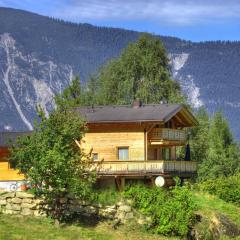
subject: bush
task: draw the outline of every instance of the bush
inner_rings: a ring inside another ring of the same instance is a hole
[[[217,196],[223,200],[227,202],[236,203],[234,204],[240,205],[240,173],[229,177],[223,177],[212,180],[209,180],[199,184],[201,190],[209,192],[209,193]]]
[[[96,190],[94,188],[94,193],[93,202],[99,203],[103,205],[108,205],[115,204],[121,197],[121,193],[116,190],[115,187],[113,187],[109,188]]]
[[[169,191],[155,187],[153,188],[148,188],[144,186],[139,185],[130,187],[124,192],[124,197],[133,199],[133,207],[137,208],[144,214],[151,217],[151,223],[148,227],[149,230],[155,233],[167,235],[171,234],[174,235],[185,236],[194,222],[195,216],[194,212],[196,205],[193,200],[193,196],[190,190],[185,187],[176,187]]]

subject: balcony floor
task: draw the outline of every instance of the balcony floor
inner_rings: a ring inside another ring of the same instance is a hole
[[[162,175],[169,176],[190,177],[196,174],[197,167],[197,163],[194,161],[174,161],[154,160],[149,161],[103,161],[99,166],[97,172],[98,176],[129,176],[134,177],[157,176]]]

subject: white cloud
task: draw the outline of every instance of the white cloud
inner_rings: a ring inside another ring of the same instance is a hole
[[[99,0],[79,1],[75,0],[62,2],[61,7],[60,7],[51,13],[56,17],[76,21],[101,20],[122,20],[120,21],[129,20],[143,20],[159,21],[162,23],[174,25],[193,25],[199,23],[213,21],[226,20],[240,17],[240,2],[231,0],[227,1],[216,0],[208,1],[203,0],[189,1],[185,0],[181,1],[173,0],[148,0],[138,0],[140,1],[133,0],[123,1],[117,0],[107,0],[103,1]]]
[[[5,6],[23,9],[44,14],[63,19],[76,22],[101,21],[152,21],[167,25],[177,25],[184,26],[195,25],[200,23],[217,22],[239,19],[240,17],[240,0],[43,0],[39,1],[31,0],[0,0],[0,6]]]

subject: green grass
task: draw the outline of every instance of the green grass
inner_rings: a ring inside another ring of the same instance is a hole
[[[88,240],[146,240],[150,239],[153,240],[165,240],[169,239],[176,240],[179,238],[167,238],[155,235],[149,234],[140,229],[136,228],[136,226],[121,226],[115,231],[109,224],[105,223],[99,223],[96,225],[90,226],[78,225],[74,225],[62,227],[57,227],[52,224],[48,219],[41,218],[25,217],[21,217],[6,215],[0,215],[0,239],[3,240],[65,240],[77,240],[81,239]]]
[[[212,238],[209,234],[209,228],[211,224],[211,222],[218,213],[226,215],[229,219],[240,227],[240,208],[233,204],[229,203],[227,203],[224,201],[215,196],[208,194],[204,192],[195,192],[195,200],[198,206],[198,213],[202,216],[203,216],[202,220],[195,225],[195,228],[203,235],[204,239],[212,239]],[[233,238],[231,238],[226,236],[222,236],[220,240],[229,240]],[[240,240],[240,237],[237,237],[236,240]]]
[[[227,203],[224,201],[215,196],[206,193],[200,192],[195,192],[195,200],[198,206],[200,214],[201,212],[205,217],[210,217],[214,214],[217,213],[221,213],[226,215],[234,222],[240,226],[240,217],[239,219],[240,213],[240,208],[235,205],[231,203]]]

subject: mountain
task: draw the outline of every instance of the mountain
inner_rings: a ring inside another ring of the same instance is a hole
[[[0,8],[0,131],[32,129],[36,113],[35,109],[37,104],[41,104],[47,113],[54,108],[53,96],[61,91],[67,86],[74,75],[80,75],[81,81],[86,82],[91,74],[95,73],[100,66],[112,58],[119,56],[121,50],[131,42],[136,41],[141,33],[127,30],[113,28],[97,27],[87,24],[77,24],[54,19],[25,11],[6,8]],[[229,120],[237,139],[240,139],[240,125],[239,121],[240,111],[240,70],[239,66],[240,58],[240,42],[218,41],[196,43],[179,39],[179,38],[159,36],[163,42],[169,54],[173,77],[179,81],[190,102],[197,108],[204,104],[210,113],[221,109]]]

